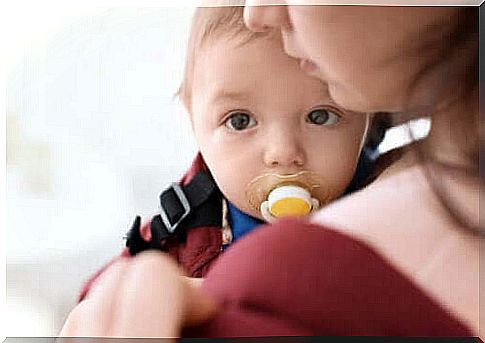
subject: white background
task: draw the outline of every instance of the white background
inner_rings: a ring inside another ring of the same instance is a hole
[[[38,9],[16,8],[17,20],[12,21],[16,34],[10,41],[6,78],[7,131],[6,208],[7,311],[5,336],[56,336],[67,312],[73,306],[81,284],[89,275],[121,250],[124,242],[122,238],[137,213],[147,218],[157,209],[158,192],[170,182],[179,178],[194,156],[195,147],[186,115],[182,107],[173,96],[181,79],[190,18],[193,10],[189,7],[141,8],[97,8],[73,10],[66,8]]]

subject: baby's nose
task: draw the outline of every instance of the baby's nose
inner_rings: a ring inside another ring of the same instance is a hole
[[[303,166],[305,162],[305,158],[301,143],[297,137],[290,133],[281,133],[277,134],[269,135],[265,150],[264,161],[269,168],[280,167],[299,167]]]

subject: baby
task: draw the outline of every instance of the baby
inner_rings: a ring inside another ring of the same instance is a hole
[[[254,33],[245,28],[242,7],[221,7],[217,8],[198,8],[193,19],[188,49],[184,78],[178,94],[189,114],[192,127],[200,152],[185,176],[162,193],[160,197],[160,213],[143,226],[138,216],[128,235],[127,247],[120,257],[127,257],[147,249],[158,249],[167,252],[174,257],[190,277],[203,277],[223,250],[262,223],[289,216],[303,216],[339,197],[359,185],[368,173],[356,175],[358,163],[364,166],[366,140],[371,118],[365,114],[346,111],[335,104],[330,97],[326,84],[307,75],[302,69],[306,67],[284,53],[280,36],[272,33]],[[82,300],[93,281],[102,270],[86,284],[81,296]]]
[[[296,61],[285,56],[279,35],[253,33],[246,29],[242,21],[242,9],[238,7],[199,8],[194,18],[187,59],[185,76],[178,94],[189,113],[194,134],[203,159],[227,202],[230,213],[234,209],[254,218],[269,221],[284,214],[293,215],[308,214],[310,210],[325,204],[343,194],[352,180],[365,138],[369,120],[368,116],[349,112],[337,106],[329,97],[326,85],[306,75]],[[289,189],[281,190],[282,196],[286,193],[303,201],[290,201],[292,207],[278,202],[279,195],[275,195],[275,203],[267,203],[268,192],[280,184],[301,186],[306,190]]]

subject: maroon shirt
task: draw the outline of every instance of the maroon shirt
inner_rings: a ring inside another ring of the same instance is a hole
[[[184,336],[218,337],[251,336],[356,336],[472,336],[471,330],[455,316],[430,297],[367,245],[332,229],[293,219],[281,221],[277,224],[265,226],[251,233],[236,243],[218,259],[207,275],[203,287],[222,304],[222,311],[211,321],[198,328],[186,329]]]

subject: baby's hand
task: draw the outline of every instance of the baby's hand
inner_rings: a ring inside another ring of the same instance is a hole
[[[93,287],[85,300],[78,304],[69,315],[59,336],[124,337],[178,337],[182,327],[197,324],[211,317],[216,312],[216,306],[214,302],[201,292],[200,287],[202,280],[184,277],[173,260],[163,253],[150,251],[141,253],[135,257],[117,262],[106,271],[101,278]]]

